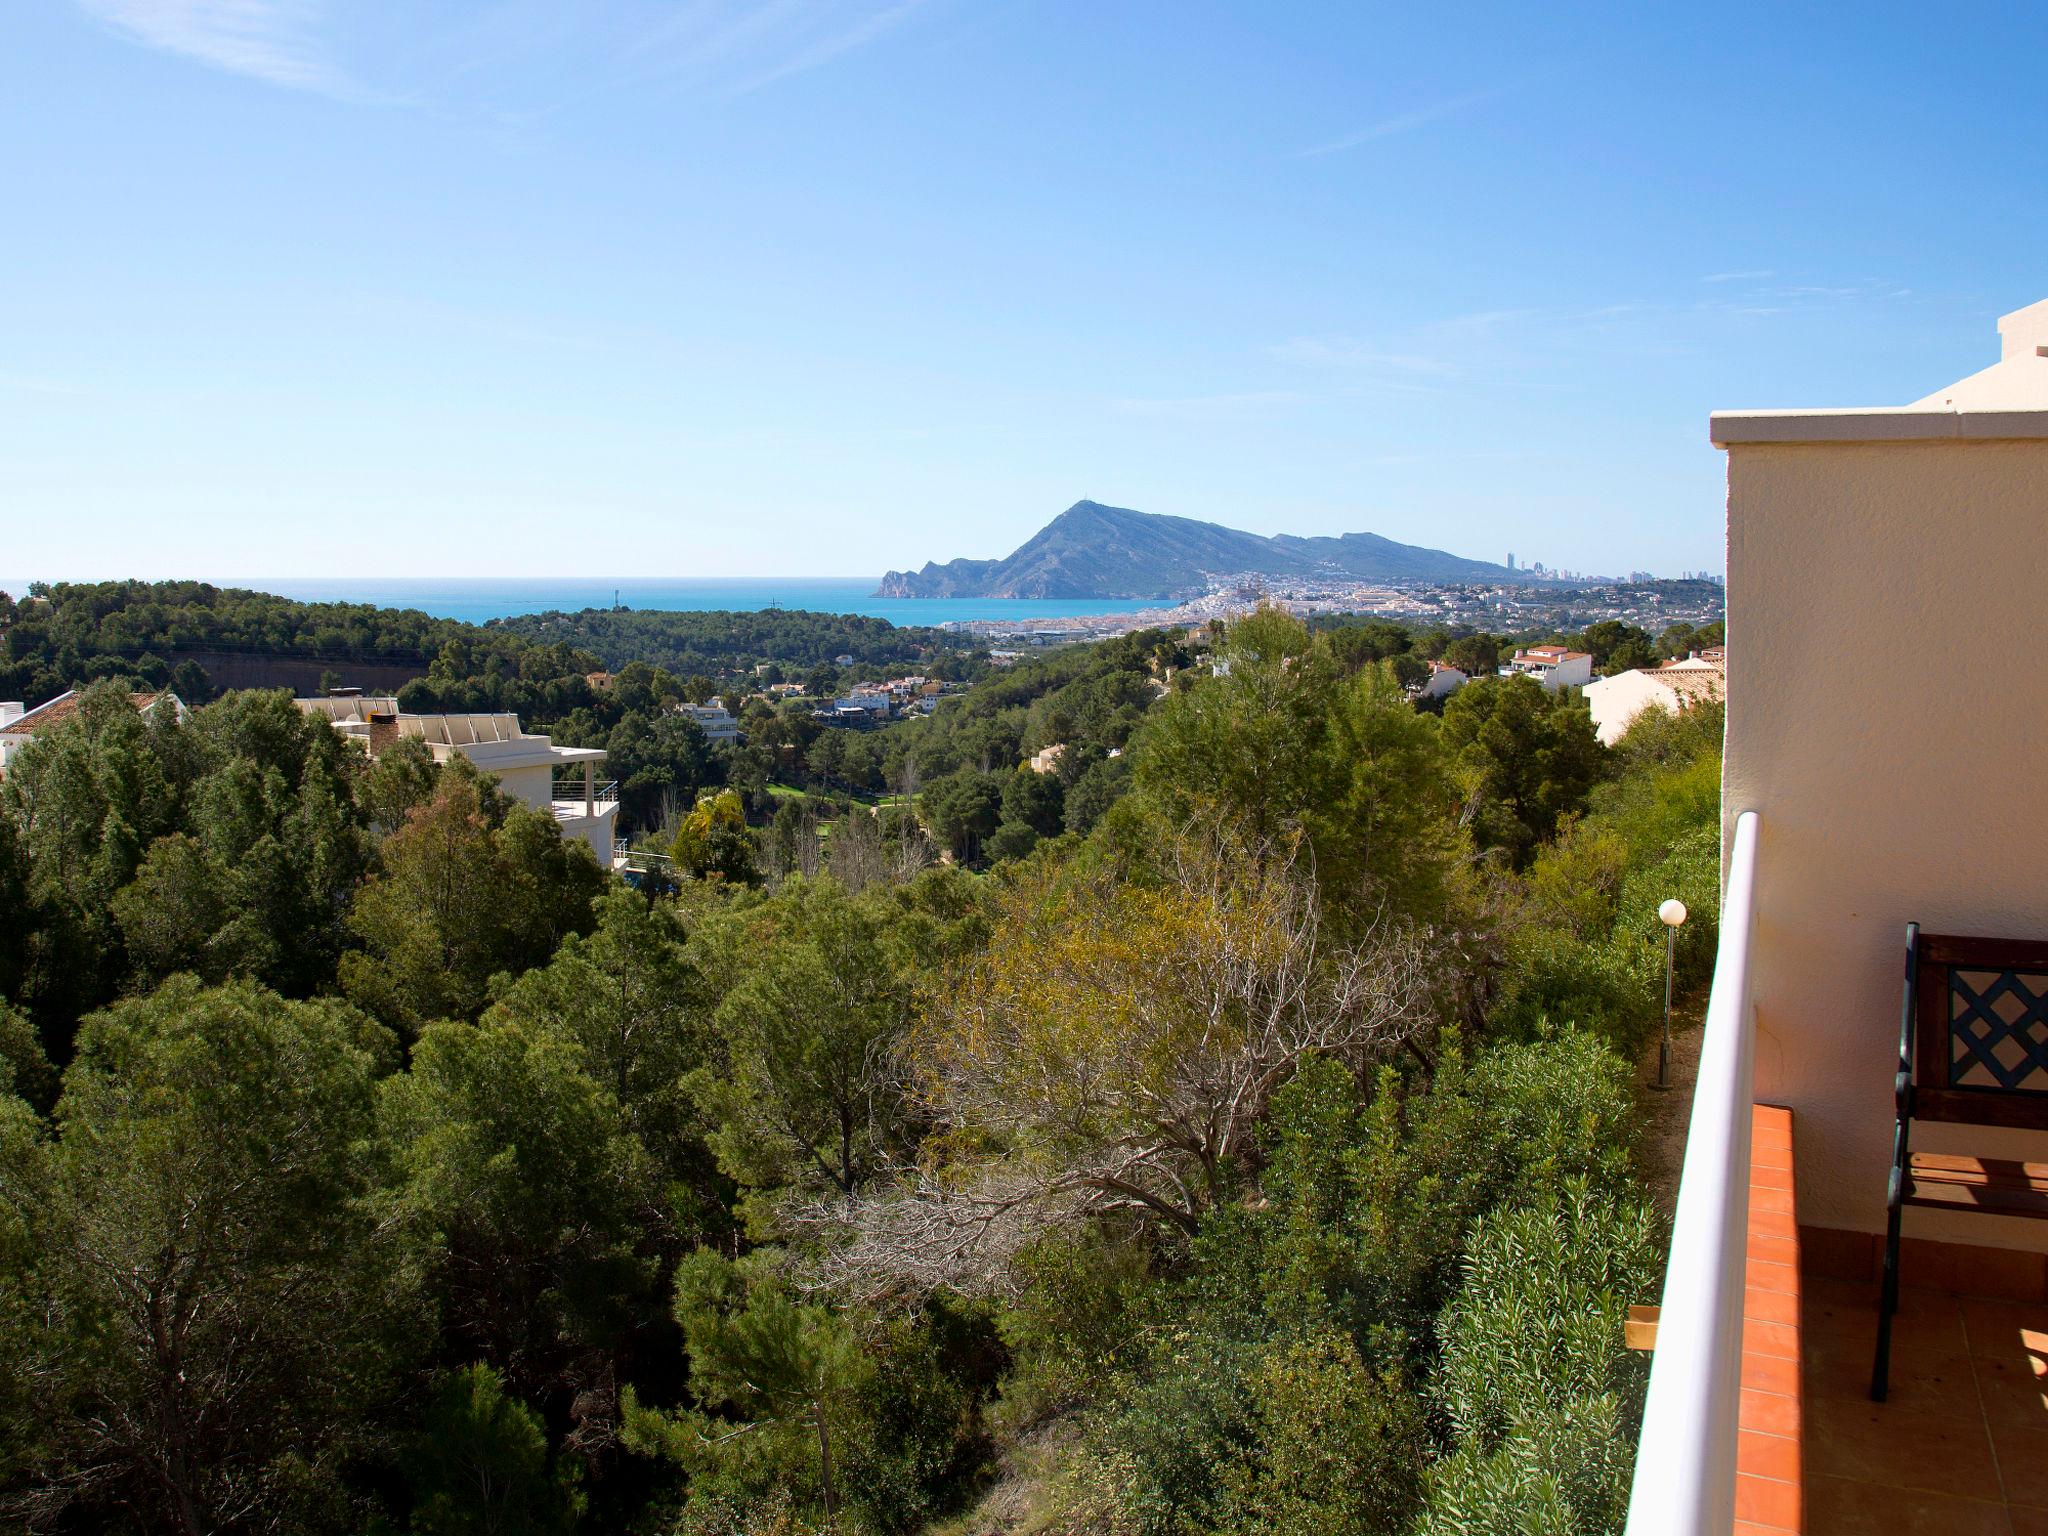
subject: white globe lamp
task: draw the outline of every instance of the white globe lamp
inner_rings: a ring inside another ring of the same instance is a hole
[[[1656,1086],[1660,1089],[1670,1088],[1669,1069],[1670,1036],[1675,968],[1675,944],[1677,932],[1688,916],[1687,907],[1677,898],[1668,898],[1658,906],[1658,917],[1667,928],[1667,970],[1662,1038],[1660,1044],[1659,1068]]]

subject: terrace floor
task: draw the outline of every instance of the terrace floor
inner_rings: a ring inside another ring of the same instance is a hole
[[[1868,1384],[1876,1325],[1876,1284],[1806,1277],[1801,1302],[1806,1532],[1811,1536],[1884,1531],[1902,1536],[1936,1532],[1975,1536],[2048,1536],[2048,1404],[2042,1377],[2048,1370],[2048,1303],[2023,1304],[1919,1288],[1904,1288],[1894,1326],[1890,1393],[1885,1404],[1869,1401]]]
[[[1759,1105],[1754,1140],[1735,1536],[1864,1536],[2048,1536],[2048,1306],[2043,1257],[1923,1244],[1907,1250],[1906,1285],[1894,1323],[1890,1399],[1879,1405],[1867,1396],[1876,1329],[1875,1241],[1854,1234],[1803,1231],[1796,1225],[1789,1113]],[[1997,1298],[2033,1294],[2033,1302]]]

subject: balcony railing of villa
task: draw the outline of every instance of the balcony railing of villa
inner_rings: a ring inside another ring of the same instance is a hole
[[[587,802],[593,806],[617,804],[619,798],[619,785],[617,780],[590,784],[586,794],[586,782],[582,768],[571,768],[557,773],[553,784],[552,799],[556,805],[572,805],[579,808]]]
[[[1752,810],[1738,817],[1728,861],[1717,957],[1707,1014],[1627,1526],[1628,1536],[1726,1536],[1734,1529],[1750,1204],[1754,1022],[1749,984],[1759,816]]]

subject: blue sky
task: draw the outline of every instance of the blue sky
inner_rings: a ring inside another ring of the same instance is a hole
[[[1007,550],[1080,496],[1269,532],[1371,531],[1476,555],[1599,570],[1720,566],[1723,480],[1705,422],[1714,407],[1904,402],[1994,359],[1994,316],[2048,294],[2048,112],[2038,87],[2044,16],[2023,6],[1839,5],[1224,4],[1143,0],[14,0],[0,64],[0,572],[15,576],[852,574]]]

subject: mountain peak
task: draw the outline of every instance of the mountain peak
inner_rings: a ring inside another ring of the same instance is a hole
[[[1060,513],[1009,556],[998,560],[957,559],[944,565],[929,562],[920,572],[888,572],[875,595],[907,597],[1005,597],[1179,601],[1206,592],[1214,580],[1241,576],[1277,578],[1317,576],[1371,580],[1515,580],[1528,578],[1504,567],[1358,532],[1335,537],[1260,536],[1211,523],[1105,505],[1085,498]]]

